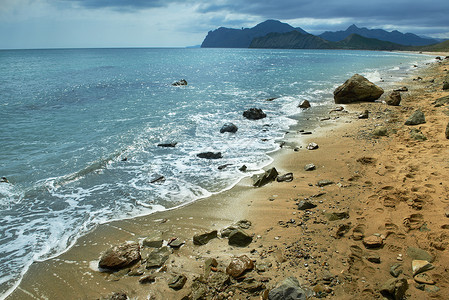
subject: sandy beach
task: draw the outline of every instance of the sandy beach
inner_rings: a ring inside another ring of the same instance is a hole
[[[274,161],[267,169],[274,167],[280,174],[293,173],[293,180],[289,182],[271,182],[259,188],[252,187],[252,178],[244,179],[232,189],[179,208],[129,220],[116,221],[102,225],[77,241],[73,247],[58,257],[32,265],[17,288],[5,299],[126,299],[125,294],[130,299],[268,299],[268,293],[289,277],[297,278],[302,289],[310,298],[347,299],[380,299],[404,293],[407,299],[446,299],[449,292],[449,188],[445,180],[449,175],[449,142],[445,134],[449,117],[449,96],[449,90],[443,90],[443,81],[449,70],[449,59],[444,59],[446,54],[431,54],[443,57],[395,87],[407,87],[408,91],[401,92],[401,106],[390,106],[381,101],[343,105],[345,110],[325,112],[318,128],[292,128],[283,140],[285,144],[280,151],[273,154]],[[141,260],[113,272],[99,272],[98,265],[101,255],[109,248],[126,242],[139,242]],[[240,247],[229,244],[230,239],[221,236],[220,231],[242,220],[239,228],[253,239],[250,244]],[[148,267],[148,258],[157,248],[145,246],[146,242],[164,241],[163,247],[169,256],[159,267]],[[245,272],[229,277],[230,262],[244,255],[250,259]],[[419,108],[424,114],[426,123],[409,126],[403,124]],[[219,234],[203,245],[195,245],[192,238],[196,235],[215,231]],[[367,109],[369,113],[368,119],[359,119],[359,115]],[[313,141],[319,149],[309,150],[305,147]],[[379,100],[383,100],[393,90],[386,90]],[[417,261],[424,265],[424,270],[416,270]],[[316,169],[306,171],[305,166],[312,163]]]

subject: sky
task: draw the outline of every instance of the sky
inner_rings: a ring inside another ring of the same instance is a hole
[[[18,0],[0,0],[0,49],[61,48],[122,47],[183,47],[201,44],[208,32],[222,26],[233,28],[248,28],[268,19],[275,19],[303,29],[312,34],[319,34],[325,31],[345,30],[351,24],[372,29],[379,28],[390,31],[395,30],[433,37],[449,39],[449,0],[443,0],[317,0],[181,0]]]

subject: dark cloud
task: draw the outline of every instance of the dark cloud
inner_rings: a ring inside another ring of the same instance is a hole
[[[162,7],[166,6],[170,3],[183,2],[180,0],[172,0],[168,1],[160,0],[64,0],[67,2],[71,2],[76,3],[82,7],[91,8],[112,8],[119,9],[121,8],[126,9],[137,10],[141,9]]]

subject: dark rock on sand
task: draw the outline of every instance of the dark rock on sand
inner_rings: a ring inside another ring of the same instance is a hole
[[[177,81],[171,84],[174,86],[186,86],[188,84],[186,80],[184,79],[180,79],[182,80]]]
[[[374,101],[378,99],[383,93],[383,89],[377,86],[359,74],[355,74],[342,85],[334,91],[334,99],[336,104],[343,104],[350,103],[358,101]]]
[[[307,100],[305,100],[297,106],[302,109],[307,109],[311,107],[310,102]]]
[[[390,275],[391,275],[396,278],[402,273],[403,273],[402,266],[402,264],[398,263],[395,264],[390,267]]]
[[[226,273],[231,276],[235,278],[236,278],[242,275],[245,271],[254,269],[254,264],[252,260],[248,257],[245,255],[243,255],[239,257],[234,257],[229,264],[226,269]]]
[[[369,112],[370,111],[366,110],[364,112],[359,115],[358,114],[358,119],[368,119],[369,117]]]
[[[175,275],[168,284],[169,287],[175,290],[179,290],[183,288],[187,280],[187,278],[185,275],[181,274],[177,275]]]
[[[339,212],[333,212],[325,213],[325,215],[329,221],[333,221],[345,219],[349,218],[349,212],[347,211],[343,211]]]
[[[399,106],[401,101],[401,95],[399,91],[393,91],[387,96],[385,100],[387,105],[394,106]]]
[[[178,142],[173,142],[171,143],[161,143],[156,146],[161,147],[172,147],[170,148],[176,147],[177,143]]]
[[[407,92],[408,90],[408,88],[404,86],[403,87],[396,89],[393,91],[402,92]]]
[[[140,245],[136,242],[131,243],[125,243],[118,245],[112,247],[105,251],[101,257],[98,266],[103,269],[118,270],[129,266],[133,264],[141,258],[140,251]]]
[[[157,233],[147,237],[142,241],[142,245],[145,247],[158,248],[162,247],[164,241],[161,235]]]
[[[276,169],[274,168],[272,168],[268,170],[263,174],[261,175],[255,175],[253,178],[254,182],[253,186],[258,187],[260,187],[267,184],[268,183],[274,181],[278,175],[278,173]]]
[[[405,125],[417,125],[426,123],[424,113],[420,110],[418,109],[406,120]]]
[[[238,229],[231,232],[228,237],[228,244],[232,246],[243,247],[245,247],[249,245],[252,241],[252,237],[242,230]]]
[[[386,127],[380,126],[378,127],[377,127],[373,130],[372,135],[373,133],[373,136],[377,137],[388,136],[388,129]]]
[[[251,221],[244,219],[237,222],[235,225],[242,229],[249,229],[251,227],[252,223]]]
[[[117,292],[105,298],[101,298],[101,299],[110,300],[127,300],[128,298],[127,294],[122,292]]]
[[[408,256],[414,260],[425,260],[429,262],[433,262],[435,260],[435,256],[428,252],[422,249],[414,247],[408,247],[407,250],[407,256]]]
[[[306,291],[302,289],[298,281],[295,277],[289,277],[283,281],[275,288],[270,291],[268,295],[268,300],[304,300],[308,299]]]
[[[146,275],[140,278],[139,281],[140,284],[145,284],[154,283],[156,280],[156,276],[153,274],[148,274],[150,275]]]
[[[152,251],[145,260],[146,262],[146,267],[147,269],[161,267],[166,261],[169,257],[170,253],[170,249],[167,247],[162,247]]]
[[[435,107],[439,107],[449,104],[449,96],[445,96],[441,97],[437,99],[432,103]]]
[[[406,279],[405,278],[395,279],[397,278],[392,278],[383,284],[381,288],[380,293],[385,297],[389,299],[398,300],[404,299],[406,291],[408,288],[408,284]]]
[[[379,248],[383,246],[383,240],[380,236],[374,235],[372,235],[363,239],[363,243],[365,247],[370,249],[375,248]]]
[[[298,210],[304,210],[311,209],[316,207],[318,206],[313,203],[307,200],[301,200],[298,204]]]
[[[208,243],[211,240],[215,238],[217,238],[217,230],[215,230],[210,232],[197,235],[194,235],[193,240],[194,245],[204,245]]]
[[[410,132],[410,137],[415,140],[419,141],[423,141],[427,140],[427,137],[421,132],[422,131],[416,128],[413,128]]]
[[[330,180],[324,179],[326,180],[322,180],[318,181],[316,185],[319,187],[323,187],[329,185],[334,184],[334,182]]]
[[[243,112],[243,116],[248,119],[253,120],[257,120],[262,119],[266,117],[266,115],[261,109],[257,108],[251,108]]]
[[[220,133],[231,132],[229,133],[234,133],[238,131],[238,127],[235,124],[231,123],[227,123],[223,125],[220,130]]]
[[[197,157],[207,159],[221,159],[222,157],[222,153],[220,152],[204,152],[197,154]]]
[[[449,122],[446,127],[445,133],[446,139],[449,139]]]
[[[169,242],[168,245],[169,246],[172,248],[178,249],[179,248],[185,244],[185,241],[182,240],[178,238],[175,238],[175,239]]]
[[[304,170],[307,171],[311,171],[316,170],[316,166],[312,163],[310,164],[308,164],[304,166]]]
[[[277,177],[277,182],[289,182],[293,181],[293,173],[287,173],[283,175]]]

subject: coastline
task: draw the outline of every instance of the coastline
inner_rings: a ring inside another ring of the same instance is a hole
[[[333,223],[323,220],[322,210],[349,209],[350,215],[349,221],[356,227],[362,218],[366,220],[379,214],[391,213],[387,207],[362,207],[373,202],[365,188],[372,193],[382,190],[381,182],[350,180],[355,174],[371,174],[370,165],[361,165],[355,161],[364,155],[376,158],[377,162],[381,162],[380,151],[393,151],[392,139],[401,138],[396,136],[376,139],[366,138],[359,132],[368,132],[379,123],[388,122],[383,111],[388,106],[378,103],[346,104],[347,113],[332,113],[341,117],[336,121],[331,120],[305,140],[297,142],[303,147],[298,153],[288,146],[273,154],[274,161],[271,165],[276,167],[280,173],[293,172],[294,180],[289,183],[271,183],[261,188],[252,188],[248,178],[241,181],[231,189],[217,195],[188,204],[179,209],[170,210],[128,220],[116,221],[105,224],[78,240],[75,246],[56,258],[33,264],[18,287],[7,299],[48,298],[52,299],[69,298],[68,292],[76,299],[87,299],[104,297],[113,292],[124,291],[129,297],[142,299],[152,293],[158,299],[164,295],[171,295],[174,300],[188,295],[194,276],[203,273],[204,259],[212,256],[223,266],[227,265],[232,256],[245,254],[258,263],[269,261],[272,266],[261,275],[270,278],[266,285],[272,287],[279,281],[291,275],[314,284],[326,272],[332,273],[332,277],[339,276],[337,270],[347,270],[350,263],[341,260],[350,256],[349,233],[339,240],[330,235],[342,222]],[[159,273],[156,282],[148,285],[138,283],[138,277],[96,272],[90,268],[103,252],[112,245],[129,240],[138,240],[159,231],[163,233],[164,241],[174,237],[187,241],[185,245],[171,254],[166,272]],[[248,247],[238,248],[228,246],[226,239],[215,239],[203,246],[194,246],[191,239],[193,235],[215,229],[220,230],[242,219],[249,219],[253,223],[248,231],[257,237]],[[392,259],[383,253],[380,266],[363,263],[356,276],[349,271],[340,273],[343,278],[348,272],[353,276],[365,277],[365,283],[350,281],[344,278],[332,290],[334,297],[343,299],[349,295],[358,296],[376,292],[379,287],[370,282],[378,277],[373,274],[383,270]],[[304,213],[295,209],[295,201],[322,192],[326,192],[321,201],[323,206],[305,219]],[[332,253],[302,244],[298,251],[307,253],[310,258],[293,257],[290,250],[298,246],[298,234],[323,247],[336,247]],[[186,286],[177,292],[167,287],[167,280],[175,273],[185,273],[188,279]],[[365,109],[369,109],[377,118],[366,121],[357,120],[356,115]],[[314,184],[321,179],[333,180],[337,183],[320,189]],[[304,149],[309,139],[320,145],[319,150],[309,151]],[[303,166],[313,161],[317,166],[317,171],[305,172]],[[439,277],[439,294],[444,295],[447,283]],[[402,110],[404,106],[392,110],[402,118],[411,110]],[[413,105],[413,90],[405,100],[406,105]],[[442,266],[447,257],[440,254],[437,261]],[[284,139],[294,142],[299,138],[294,134]],[[284,227],[290,219],[296,219],[296,224]],[[411,82],[407,85],[426,85],[422,82]],[[419,143],[414,142],[411,147],[421,147]],[[395,249],[380,249],[390,253]],[[381,170],[386,177],[390,171]],[[407,292],[415,291],[412,285]],[[438,136],[438,143],[445,143]],[[447,174],[447,170],[442,170],[440,174]],[[366,196],[364,200],[357,200],[361,196]],[[374,229],[364,223],[368,227],[367,232]],[[323,268],[312,268],[312,264]],[[331,126],[335,123],[345,126]],[[330,233],[323,236],[323,230]],[[370,284],[369,288],[361,287]]]

